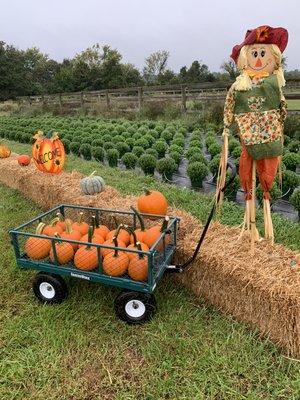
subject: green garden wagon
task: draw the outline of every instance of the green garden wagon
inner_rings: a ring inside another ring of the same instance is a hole
[[[106,275],[103,269],[103,262],[100,249],[112,248],[102,244],[89,244],[97,248],[98,258],[98,265],[93,271],[84,271],[76,268],[73,262],[63,265],[58,264],[55,242],[83,243],[77,241],[59,238],[54,236],[50,238],[54,261],[47,257],[41,260],[33,260],[26,255],[25,245],[27,238],[32,237],[45,239],[45,235],[34,234],[37,224],[42,222],[48,224],[59,213],[66,218],[73,218],[79,212],[83,212],[86,221],[90,221],[93,216],[102,224],[106,224],[111,230],[114,226],[114,219],[124,223],[137,229],[137,215],[132,211],[123,211],[79,206],[75,205],[62,204],[38,216],[9,232],[14,249],[17,266],[23,269],[31,269],[39,271],[33,282],[33,292],[40,301],[51,304],[60,302],[66,298],[68,290],[64,277],[70,277],[115,286],[124,290],[116,297],[114,304],[116,315],[122,320],[128,323],[141,323],[149,320],[156,309],[156,302],[153,293],[158,283],[166,270],[175,268],[171,264],[176,249],[177,233],[179,219],[171,216],[167,228],[148,251],[143,251],[127,249],[116,247],[123,252],[142,254],[147,258],[148,272],[148,277],[146,281],[136,281],[130,278],[128,274],[118,277]],[[146,221],[161,223],[165,217],[158,215],[141,214]],[[169,236],[166,242],[166,235]]]

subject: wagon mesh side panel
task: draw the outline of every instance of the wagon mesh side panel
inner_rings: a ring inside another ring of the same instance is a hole
[[[175,236],[176,225],[175,221],[172,221],[167,230],[167,231],[155,246],[155,253],[153,259],[153,277],[154,281],[158,280],[164,271],[167,265],[171,263],[172,256],[175,250],[176,244],[176,234]]]

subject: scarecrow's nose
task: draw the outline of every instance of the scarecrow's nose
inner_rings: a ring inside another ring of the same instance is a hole
[[[262,63],[259,57],[256,62],[255,67],[258,68],[262,66]]]

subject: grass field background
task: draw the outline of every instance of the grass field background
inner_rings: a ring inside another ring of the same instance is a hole
[[[73,279],[68,281],[70,296],[63,304],[55,306],[42,306],[33,296],[30,285],[35,272],[23,271],[16,268],[12,249],[7,231],[41,212],[37,206],[25,199],[16,191],[0,186],[0,241],[2,245],[0,299],[0,400],[74,399],[83,400],[100,399],[137,400],[180,399],[196,400],[284,399],[298,400],[300,396],[300,362],[285,358],[276,347],[266,339],[260,339],[257,332],[253,332],[249,326],[235,322],[230,316],[223,315],[209,305],[197,300],[185,290],[173,283],[169,277],[165,277],[157,289],[158,312],[150,323],[142,326],[127,326],[116,319],[113,310],[113,301],[118,292],[116,289]],[[105,167],[93,161],[89,162],[69,156],[66,170],[76,169],[86,174],[96,169],[108,183],[124,193],[140,193],[143,186],[156,187],[165,192],[170,202],[191,212],[201,220],[205,219],[211,204],[211,198],[190,191],[159,183],[152,178],[138,177],[133,173]],[[274,221],[277,240],[295,249],[300,247],[300,226],[274,215]],[[236,224],[241,222],[242,210],[234,204],[226,203],[222,219],[224,223]],[[12,151],[29,152],[30,146],[9,142]]]

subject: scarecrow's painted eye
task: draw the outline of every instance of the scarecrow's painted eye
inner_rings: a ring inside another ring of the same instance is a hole
[[[264,57],[266,53],[266,51],[265,50],[261,50],[260,53],[261,57]]]
[[[252,54],[254,58],[257,58],[258,57],[258,53],[255,49],[253,52],[252,50]]]

